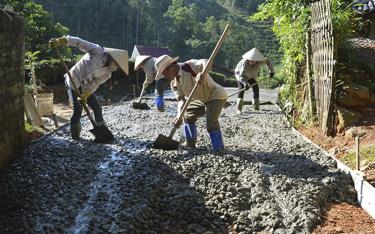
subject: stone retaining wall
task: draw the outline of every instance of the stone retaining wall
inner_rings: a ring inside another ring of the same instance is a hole
[[[24,92],[24,22],[22,18],[14,14],[10,13],[7,14],[0,10],[0,170],[5,168],[9,163],[19,152],[21,148],[24,128],[24,102],[23,100]]]

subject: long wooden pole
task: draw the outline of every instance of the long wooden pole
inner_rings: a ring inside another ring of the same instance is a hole
[[[360,171],[360,140],[358,136],[356,138],[356,170],[359,171]]]
[[[204,79],[204,78],[207,74],[209,70],[212,66],[213,62],[214,59],[221,47],[228,32],[229,28],[229,24],[227,24],[221,36],[212,53],[208,61],[203,70],[199,80],[197,81],[196,82],[188,98],[185,102],[183,106],[181,111],[177,117],[178,118],[178,122],[180,122],[195,92],[200,82],[200,79]],[[179,126],[174,126],[169,136],[171,138],[172,138]]]

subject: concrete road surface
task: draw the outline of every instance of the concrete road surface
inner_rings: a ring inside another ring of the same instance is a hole
[[[261,102],[270,101],[273,103],[275,103],[277,99],[277,97],[279,90],[277,89],[270,90],[260,89],[260,98]],[[171,90],[166,90],[164,95],[166,100],[172,100],[176,98]],[[245,92],[245,96],[244,97],[245,101],[251,101],[253,96],[253,94],[252,89],[249,89],[249,90]],[[229,95],[239,90],[237,89],[239,88],[231,87],[225,87]],[[146,95],[145,96],[146,100],[154,97],[154,93],[150,93]],[[237,97],[237,95],[232,96],[234,97],[230,97],[229,101],[235,101]]]

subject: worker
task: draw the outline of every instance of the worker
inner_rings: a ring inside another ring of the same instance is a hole
[[[143,84],[143,89],[145,90],[154,80],[156,80],[155,89],[155,100],[154,98],[155,105],[158,111],[163,112],[164,110],[164,91],[169,88],[170,81],[164,77],[162,76],[157,79],[154,78],[156,78],[156,70],[155,65],[154,67],[157,58],[150,56],[144,55],[140,55],[136,57],[134,70],[136,71],[142,68],[145,74],[145,80]]]
[[[235,71],[235,75],[238,85],[239,90],[246,88],[247,91],[252,86],[253,94],[253,99],[252,103],[255,110],[259,110],[259,88],[258,84],[256,80],[258,74],[260,70],[261,65],[265,64],[268,68],[270,73],[268,74],[271,79],[274,75],[274,69],[270,61],[265,57],[262,54],[257,48],[253,48],[242,56],[242,60],[236,65]],[[239,115],[242,111],[242,109],[244,102],[244,90],[238,94],[237,103],[237,112]]]
[[[224,88],[218,84],[214,82],[212,78],[207,74],[206,76],[201,78],[203,70],[207,61],[203,59],[198,60],[192,59],[182,63],[177,63],[178,57],[173,58],[167,55],[162,55],[156,60],[155,65],[158,74],[157,77],[163,75],[169,80],[171,81],[170,86],[175,95],[178,102],[178,114],[182,112],[182,107],[197,81],[200,80],[196,90],[192,96],[192,100],[188,106],[184,116],[184,133],[187,146],[193,148],[195,147],[197,140],[197,129],[196,122],[199,117],[206,114],[206,127],[210,137],[212,146],[214,151],[217,152],[224,150],[224,145],[220,125],[218,119],[225,104],[227,99],[227,94]],[[174,123],[177,127],[183,123],[176,118],[175,117]]]
[[[111,78],[112,72],[116,71],[119,67],[128,75],[128,52],[125,50],[109,48],[104,48],[99,45],[89,42],[78,37],[68,36],[57,38],[52,38],[49,42],[49,47],[52,48],[62,46],[72,46],[77,47],[86,54],[69,70],[74,83],[81,93],[82,98],[78,100],[77,95],[67,73],[64,75],[69,99],[73,106],[73,113],[71,117],[70,127],[71,135],[74,140],[80,140],[81,125],[80,120],[82,113],[82,104],[88,104],[93,110],[97,126],[106,126],[102,113],[102,109],[96,97],[95,92],[99,86]]]

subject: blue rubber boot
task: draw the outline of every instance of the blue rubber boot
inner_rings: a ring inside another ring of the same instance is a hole
[[[220,130],[215,130],[217,131],[210,131],[209,134],[211,139],[211,143],[213,148],[213,151],[218,152],[220,152],[224,150],[224,145],[222,137],[222,134]]]
[[[163,96],[156,96],[155,99],[155,104],[158,110],[158,111],[163,112],[164,110],[164,101]]]
[[[195,147],[197,140],[197,127],[195,123],[191,124],[185,123],[184,126],[184,134],[186,141],[186,145],[191,148],[195,148]]]

